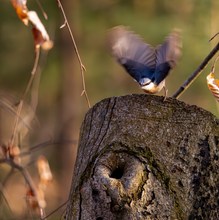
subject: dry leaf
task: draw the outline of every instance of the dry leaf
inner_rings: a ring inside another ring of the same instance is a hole
[[[23,22],[26,25],[30,24],[28,23],[30,22],[32,26],[32,30],[35,44],[35,48],[42,47],[42,49],[47,50],[51,49],[53,47],[53,43],[50,39],[48,34],[44,26],[35,11],[29,11],[26,5],[27,0],[11,0],[12,4],[15,9],[18,16]]]
[[[28,18],[27,14],[28,10],[26,4],[27,1],[25,0],[11,0],[11,2],[13,6],[14,7],[17,14],[19,18],[23,21],[25,25],[28,25]]]
[[[20,148],[17,146],[13,146],[9,148],[10,156],[13,157],[11,158],[16,157],[20,155]]]
[[[48,184],[48,183],[52,181],[53,178],[52,173],[50,169],[50,168],[49,164],[47,160],[44,156],[40,156],[37,161],[37,165],[40,178],[40,181],[39,186],[44,189],[45,189],[45,188]]]
[[[20,153],[20,148],[17,146],[9,146],[9,154],[12,159],[18,164],[22,163],[21,162]]]
[[[52,48],[53,44],[51,40],[49,39],[49,35],[48,35],[46,30],[44,26],[40,20],[36,12],[34,11],[29,11],[28,14],[29,21],[30,21],[33,27],[32,29],[35,43],[36,48],[37,47],[42,46],[43,49],[48,50]]]
[[[34,210],[39,207],[38,204],[37,198],[36,197],[34,193],[31,189],[28,188],[27,192],[26,193],[26,198],[28,203],[30,207]]]
[[[207,77],[207,84],[209,89],[212,93],[218,102],[219,102],[219,80],[217,79],[215,79],[215,77],[213,73],[211,72]]]
[[[211,73],[206,77],[207,81],[207,84],[209,89],[212,93],[218,102],[219,102],[219,80],[217,79],[215,79],[214,70],[215,72],[215,64],[217,60],[219,57],[219,56],[218,56],[215,61],[213,65]]]
[[[26,195],[27,201],[29,205],[32,209],[32,210],[43,209],[46,207],[45,195],[44,194],[43,190],[39,189],[37,189],[37,197],[34,193],[29,187],[26,193]]]

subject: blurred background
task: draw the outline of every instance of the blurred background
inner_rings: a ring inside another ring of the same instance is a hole
[[[136,93],[143,93],[138,86],[124,70],[110,55],[106,49],[105,40],[106,31],[113,26],[120,25],[130,26],[131,29],[143,37],[145,41],[154,46],[162,42],[173,28],[181,28],[183,44],[182,56],[178,66],[171,73],[167,80],[168,96],[171,96],[188,77],[199,65],[218,41],[218,37],[208,43],[211,37],[219,31],[219,0],[152,0],[148,1],[136,0],[77,0],[71,1],[61,0],[74,35],[82,61],[86,68],[85,76],[87,92],[92,105],[107,97],[124,95]],[[36,10],[54,43],[54,47],[47,53],[41,52],[39,67],[41,74],[35,123],[28,136],[19,145],[26,149],[41,144],[40,148],[29,155],[27,167],[33,178],[37,183],[37,175],[35,165],[36,158],[42,154],[48,159],[53,175],[53,180],[46,194],[47,205],[46,210],[48,214],[67,200],[71,182],[81,123],[88,109],[85,97],[80,95],[83,89],[80,68],[69,33],[66,27],[59,29],[64,20],[56,1],[45,0],[40,2],[48,17],[47,21],[43,17],[37,1],[27,1],[28,10]],[[33,39],[30,27],[26,27],[18,18],[9,0],[2,0],[0,10],[0,64],[1,68],[0,75],[0,91],[4,99],[19,100],[28,82],[34,61],[34,48]],[[24,180],[17,171],[8,181],[3,192],[6,199],[1,199],[0,214],[5,217],[1,219],[18,219],[25,215],[27,207],[25,200],[25,189]],[[206,82],[206,77],[209,73],[213,63],[213,59],[193,84],[183,94],[179,99],[189,104],[196,105],[205,109],[217,116],[219,115],[217,104],[214,98],[209,91]],[[0,136],[3,141],[3,134],[8,125],[4,115],[0,119]],[[6,165],[1,165],[1,181],[4,181],[9,169]],[[63,209],[52,215],[49,219],[60,219]],[[216,65],[216,78],[219,71],[219,65]],[[164,95],[162,91],[157,95]],[[5,134],[8,138],[12,134]],[[4,114],[8,113],[5,109]]]

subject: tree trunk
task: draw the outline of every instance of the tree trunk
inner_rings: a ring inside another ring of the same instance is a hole
[[[88,112],[82,125],[78,152],[68,206],[66,212],[66,219],[95,220],[106,220],[117,219],[121,220],[138,219],[219,219],[219,131],[218,120],[210,113],[195,106],[191,106],[177,100],[169,98],[163,102],[163,97],[146,95],[129,95],[122,97],[115,97],[106,99],[97,104]]]

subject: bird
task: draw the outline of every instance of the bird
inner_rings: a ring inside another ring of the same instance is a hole
[[[181,46],[182,48],[180,32],[178,29],[174,29],[166,38],[162,44],[155,47],[153,47],[149,44],[145,43],[143,39],[132,31],[128,27],[120,25],[113,28],[108,31],[106,38],[107,47],[112,55],[125,69],[128,73],[140,86],[142,90],[146,93],[150,94],[154,94],[160,91],[164,88],[166,98],[167,92],[165,85],[165,79],[169,74],[170,70],[174,68],[178,61],[181,54]]]

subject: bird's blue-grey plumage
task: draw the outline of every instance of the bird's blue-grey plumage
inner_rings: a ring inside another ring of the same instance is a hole
[[[180,55],[181,42],[179,34],[177,31],[173,31],[165,40],[164,43],[154,48],[148,44],[143,41],[139,36],[135,34],[126,27],[122,26],[117,26],[109,31],[107,39],[108,41],[108,45],[110,49],[112,54],[117,60],[126,70],[140,85],[146,92],[151,93],[155,93],[159,91],[164,85],[164,81],[171,69],[175,66]]]

